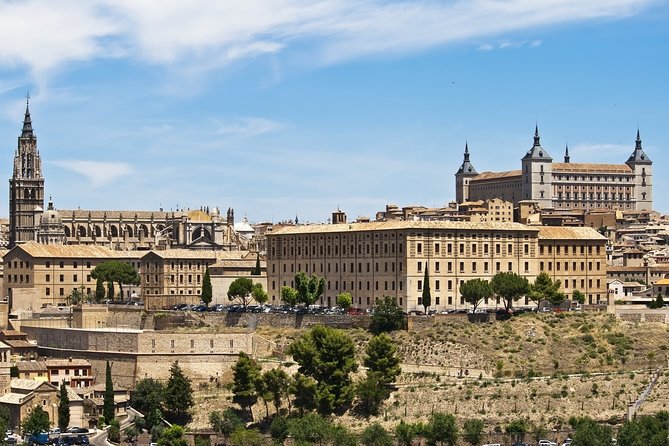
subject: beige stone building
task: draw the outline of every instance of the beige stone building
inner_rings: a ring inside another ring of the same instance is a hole
[[[517,203],[523,200],[530,200],[537,203],[542,209],[569,210],[581,209],[586,210],[616,209],[621,210],[652,210],[652,162],[643,150],[639,131],[637,134],[634,151],[624,164],[571,163],[567,147],[563,163],[555,162],[545,149],[541,146],[538,128],[535,128],[534,144],[521,159],[521,169],[504,172],[483,172],[479,174],[471,163],[469,150],[466,145],[463,162],[455,176],[456,198],[458,202],[499,198]]]
[[[63,383],[73,388],[89,387],[94,383],[95,378],[92,372],[91,364],[88,360],[69,357],[66,359],[56,359],[52,358],[44,360],[48,373],[48,379],[51,384],[58,387]]]
[[[591,228],[560,228],[556,230],[527,226],[516,223],[474,223],[439,221],[391,221],[329,225],[310,225],[286,227],[267,233],[267,277],[270,303],[279,303],[281,286],[294,286],[294,276],[299,271],[325,277],[326,289],[320,305],[334,306],[340,292],[351,292],[354,306],[371,308],[376,300],[384,296],[393,296],[406,311],[423,308],[421,300],[425,270],[429,270],[432,308],[439,310],[469,308],[459,292],[460,283],[475,278],[491,279],[498,272],[514,272],[533,280],[542,271],[547,271],[555,278],[570,283],[563,289],[569,298],[575,288],[587,295],[593,303],[606,298],[606,239]],[[571,262],[565,270],[564,261]]]
[[[138,251],[116,251],[100,246],[81,246],[45,245],[32,242],[28,242],[16,246],[5,255],[4,260],[5,279],[3,285],[3,296],[8,297],[10,309],[36,309],[48,305],[66,305],[68,295],[75,289],[83,290],[84,294],[94,293],[96,282],[91,276],[91,271],[99,264],[107,260],[117,260],[127,262],[135,269],[139,269],[140,259],[145,253]],[[128,296],[141,293],[139,287],[126,286],[123,291]]]

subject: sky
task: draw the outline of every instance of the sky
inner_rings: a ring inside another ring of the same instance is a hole
[[[658,0],[219,0],[87,0],[0,0],[0,163],[0,174],[9,180],[28,91],[32,118],[42,159],[47,195],[58,209],[171,210],[234,207],[236,220],[278,222],[299,217],[300,222],[325,222],[338,207],[352,219],[362,216],[373,217],[388,204],[444,206],[455,198],[454,178],[467,142],[477,171],[519,170],[520,159],[531,146],[535,123],[539,128],[542,146],[559,162],[568,143],[572,162],[624,163],[633,150],[636,131],[640,129],[644,149],[654,163],[654,202],[656,211],[669,212],[667,165],[668,130],[669,3]],[[0,216],[8,216],[7,193],[0,195]]]

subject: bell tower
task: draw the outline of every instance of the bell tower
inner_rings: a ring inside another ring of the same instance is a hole
[[[10,248],[25,242],[35,240],[39,217],[43,210],[44,204],[44,179],[42,175],[41,160],[37,147],[37,140],[33,131],[29,105],[29,96],[26,96],[26,108],[21,135],[18,138],[18,144],[14,159],[12,177],[9,181],[9,190]]]

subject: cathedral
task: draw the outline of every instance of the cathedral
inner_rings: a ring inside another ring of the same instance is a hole
[[[533,202],[543,209],[551,209],[556,211],[589,210],[652,210],[652,162],[644,152],[639,131],[637,130],[635,149],[624,164],[572,163],[566,146],[563,162],[556,162],[541,145],[538,127],[535,127],[534,143],[521,160],[521,169],[503,172],[487,172],[478,173],[470,160],[469,146],[465,146],[463,162],[455,175],[456,199],[458,203],[496,198],[512,202],[516,205],[523,200]]]
[[[41,159],[27,101],[22,130],[18,140],[10,182],[9,213],[9,248],[30,241],[36,241],[43,244],[94,245],[105,246],[115,250],[142,250],[178,248],[233,251],[250,249],[251,234],[235,231],[234,212],[230,207],[224,217],[217,208],[202,207],[198,210],[163,211],[117,210],[56,210],[51,199],[45,209],[44,178],[41,166]]]

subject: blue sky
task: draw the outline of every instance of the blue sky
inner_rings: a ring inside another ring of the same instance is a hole
[[[119,209],[234,208],[238,219],[245,215],[252,221],[278,221],[299,216],[301,222],[324,222],[338,206],[352,218],[373,215],[387,204],[441,206],[454,199],[454,178],[467,140],[477,171],[518,169],[538,123],[544,149],[559,160],[568,141],[572,162],[624,162],[632,151],[638,125],[644,148],[655,164],[655,209],[669,212],[665,171],[668,121],[669,5],[660,0],[472,0],[464,1],[298,0],[192,1],[106,0],[48,0],[0,1],[0,136],[4,155],[0,175],[8,179],[25,106],[26,90],[31,94],[31,110],[46,178],[46,191],[58,209]],[[0,194],[0,216],[8,213],[6,194]]]

